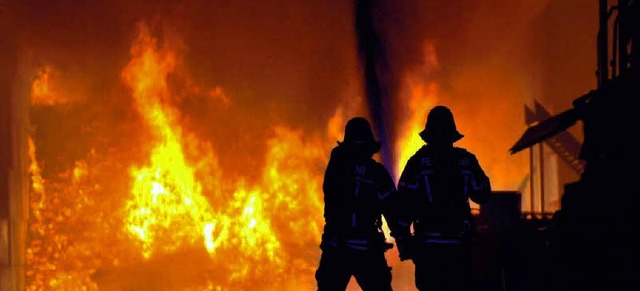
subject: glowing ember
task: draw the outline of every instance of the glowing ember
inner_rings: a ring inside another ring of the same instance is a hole
[[[36,158],[36,149],[32,138],[29,138],[29,146],[28,150],[30,162],[29,170],[31,177],[31,193],[29,199],[31,217],[29,224],[29,242],[26,253],[27,266],[25,275],[28,281],[26,290],[42,290],[53,289],[76,290],[97,290],[97,285],[89,278],[99,259],[87,256],[85,243],[73,243],[76,238],[69,232],[68,227],[78,222],[78,218],[72,215],[79,213],[92,202],[84,197],[82,176],[84,164],[79,162],[74,169],[61,175],[67,183],[49,185],[53,191],[49,196],[46,191],[48,185],[41,175],[41,170]],[[61,187],[68,187],[62,191]]]
[[[29,172],[31,176],[32,184],[32,192],[42,196],[46,195],[45,194],[44,183],[43,179],[41,175],[41,171],[40,167],[37,162],[35,145],[33,139],[30,137],[28,140],[28,152],[30,161]],[[41,197],[38,201],[38,205],[42,205],[45,197]]]

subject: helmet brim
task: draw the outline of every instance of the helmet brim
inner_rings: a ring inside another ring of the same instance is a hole
[[[338,141],[338,145],[339,145],[359,150],[366,150],[375,153],[379,152],[381,149],[381,142],[373,140],[371,141],[358,141],[346,140],[344,141]]]
[[[464,135],[460,134],[458,131],[452,132],[448,134],[438,136],[429,132],[426,129],[422,131],[419,134],[423,141],[427,143],[436,143],[441,142],[454,143],[458,141],[464,137]]]

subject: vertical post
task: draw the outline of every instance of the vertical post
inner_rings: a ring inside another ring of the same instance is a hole
[[[0,24],[0,56],[0,142],[0,175],[0,290],[14,290],[14,279],[15,274],[13,269],[10,251],[12,246],[11,233],[11,197],[10,188],[13,164],[13,152],[12,125],[10,116],[11,112],[11,100],[12,94],[11,89],[17,66],[16,61],[16,53],[15,40],[9,30],[8,23],[2,21]],[[0,20],[5,20],[5,11],[0,10]]]
[[[617,49],[618,53],[618,60],[613,59],[611,63],[615,63],[617,61],[619,68],[620,74],[629,69],[629,61],[628,46],[631,41],[628,28],[630,23],[629,23],[627,7],[628,7],[628,0],[618,0],[617,7],[618,5],[618,33],[617,42],[614,38],[613,50]]]
[[[534,185],[535,181],[534,176],[534,151],[533,147],[529,147],[529,153],[530,159],[529,157],[530,165],[530,184],[529,182],[530,193],[529,197],[530,205],[529,210],[532,215],[534,211],[534,206],[535,198],[534,200],[535,195],[534,194],[535,189]]]
[[[28,185],[26,144],[29,124],[28,120],[29,104],[28,98],[29,86],[27,67],[22,64],[18,27],[15,23],[17,19],[12,10],[14,2],[4,3],[0,1],[0,171],[0,291],[20,291],[25,289],[25,254],[27,227],[28,203]]]
[[[544,217],[545,207],[545,181],[544,177],[545,173],[544,169],[545,165],[544,160],[544,145],[543,143],[539,143],[539,161],[540,177],[539,181],[540,181],[539,185],[540,189],[540,212],[542,217]]]
[[[636,29],[640,26],[640,2],[635,1],[629,4],[626,8],[627,13],[630,15],[627,19],[629,27],[636,28],[629,31],[629,38],[632,39],[632,45],[630,55],[630,67],[637,71],[640,66],[640,42],[640,29]]]
[[[608,0],[599,0],[599,29],[597,37],[597,57],[598,69],[597,73],[598,81],[598,87],[602,87],[609,79],[609,72],[608,67],[609,63],[608,48]]]

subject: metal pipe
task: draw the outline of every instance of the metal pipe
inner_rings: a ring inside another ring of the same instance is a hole
[[[545,202],[544,195],[545,197],[544,172],[545,174],[544,167],[545,163],[544,162],[544,144],[540,142],[539,147],[539,157],[540,179],[540,210],[541,216],[544,216],[545,206]]]
[[[534,151],[533,147],[530,147],[529,150],[530,171],[530,181],[529,186],[530,190],[529,199],[530,201],[529,212],[532,213],[534,212],[534,189],[535,191],[534,185],[535,181],[534,168]]]
[[[630,23],[630,15],[628,10],[629,2],[628,0],[618,0],[618,9],[619,21],[617,24],[616,28],[618,28],[619,37],[614,43],[614,49],[617,45],[618,51],[618,58],[617,60],[620,73],[627,70],[629,67],[629,55],[628,46],[631,41],[631,37],[629,27],[631,27],[632,23]]]

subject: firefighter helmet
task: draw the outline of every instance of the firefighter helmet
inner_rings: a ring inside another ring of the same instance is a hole
[[[453,115],[450,109],[444,106],[439,105],[431,109],[428,115],[424,130],[419,133],[419,134],[424,141],[428,143],[453,143],[461,139],[464,136],[457,131]]]
[[[348,121],[345,127],[344,138],[342,142],[339,142],[339,144],[349,146],[368,148],[372,150],[374,153],[379,151],[381,147],[381,143],[374,139],[373,133],[370,124],[368,120],[362,117],[354,117]]]

